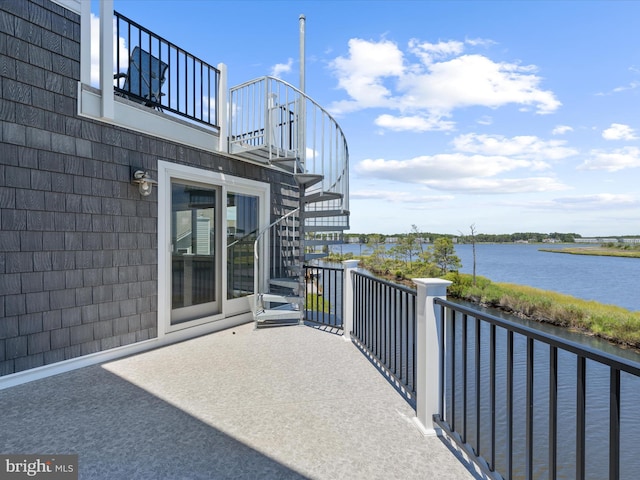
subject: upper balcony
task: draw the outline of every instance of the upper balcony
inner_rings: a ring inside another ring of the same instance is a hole
[[[209,64],[118,12],[114,12],[115,37],[118,41],[118,47],[115,51],[114,88],[117,96],[209,129],[217,134],[219,128],[220,99],[219,94],[221,74],[219,69]]]
[[[81,114],[121,125],[127,128],[210,151],[230,154],[300,174],[322,177],[312,190],[340,193],[342,202],[318,202],[313,208],[325,211],[320,216],[326,221],[328,211],[345,220],[348,209],[348,150],[345,137],[339,125],[327,111],[304,92],[277,78],[262,77],[231,88],[227,87],[227,66],[222,63],[214,65],[203,60],[131,19],[113,10],[113,0],[100,0],[100,47],[92,46],[98,36],[90,31],[90,21],[82,21],[82,53],[79,107]],[[92,51],[99,51],[99,81],[92,77],[91,66],[96,59]],[[90,2],[82,2],[83,17],[91,18]]]

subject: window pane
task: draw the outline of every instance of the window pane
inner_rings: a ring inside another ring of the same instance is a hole
[[[254,269],[253,249],[258,231],[258,201],[257,197],[228,192],[227,199],[227,254],[228,259],[227,272],[227,298],[230,299],[242,297],[253,293]]]
[[[172,192],[172,309],[198,305],[215,301],[215,199],[216,193],[214,189],[200,186],[172,183]]]

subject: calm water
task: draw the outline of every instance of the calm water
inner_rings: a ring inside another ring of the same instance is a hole
[[[538,251],[542,248],[562,248],[567,245],[511,244],[477,244],[476,249],[476,274],[488,278],[493,281],[520,284],[567,294],[580,298],[623,307],[632,310],[640,310],[640,258],[605,257],[562,254]],[[472,245],[456,245],[456,253],[462,261],[462,273],[472,273],[473,267]],[[337,252],[358,254],[367,252],[367,248],[348,244],[332,248]]]
[[[540,245],[516,244],[484,244],[476,246],[476,273],[497,282],[515,283],[568,294],[576,297],[619,306],[632,310],[640,310],[640,288],[637,281],[640,276],[640,259],[608,257],[577,256],[539,251]],[[588,479],[599,479],[608,477],[609,369],[595,362],[587,361],[586,469]],[[576,357],[571,353],[559,351],[558,404],[558,478],[564,479],[575,478]],[[640,379],[623,373],[621,380],[621,479],[636,479],[640,470],[640,408],[637,403],[640,396]],[[548,478],[547,462],[548,414],[548,347],[536,343],[534,377],[534,478]],[[516,335],[514,341],[514,478],[524,478],[526,343],[524,337]],[[556,327],[518,320],[528,325],[639,362],[640,355],[609,344],[601,340],[570,332]],[[498,420],[506,411],[506,398],[503,394],[506,383],[506,365],[504,361],[505,335],[499,328],[497,346],[497,400],[496,411]],[[476,387],[481,390],[481,454],[489,457],[488,419],[490,412],[488,397],[488,380],[479,385],[469,384],[468,396],[473,400]],[[505,423],[498,421],[496,456],[498,471],[505,471]],[[462,272],[471,274],[473,267],[472,245],[457,245],[456,252],[463,263]],[[366,253],[366,249],[356,245],[344,245],[334,249],[341,252]],[[482,347],[481,378],[488,379],[488,362],[486,350]],[[468,357],[473,357],[473,327],[470,332]],[[469,418],[468,435],[474,437],[474,422]],[[461,398],[461,379],[457,378],[457,399]],[[459,403],[456,407],[456,415],[459,420],[462,416]],[[495,311],[489,311],[495,316],[510,317]],[[482,332],[482,338],[488,338],[487,332]],[[551,245],[543,248],[564,248]]]

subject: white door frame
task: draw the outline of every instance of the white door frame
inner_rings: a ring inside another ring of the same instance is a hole
[[[222,306],[221,313],[174,325],[171,324],[171,180],[190,181],[221,188],[221,204],[226,206],[226,197],[228,192],[257,196],[259,200],[259,225],[261,229],[269,223],[270,184],[233,176],[218,172],[158,160],[158,310],[158,336],[220,320],[249,311],[249,302],[244,298],[227,300],[227,258],[226,229],[227,223],[226,208],[221,208],[221,219],[220,226],[221,246],[220,271],[215,273],[220,275],[220,294]]]

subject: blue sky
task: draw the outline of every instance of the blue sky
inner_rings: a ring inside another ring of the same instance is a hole
[[[457,234],[474,225],[477,233],[546,232],[575,232],[584,236],[640,234],[640,1],[380,1],[115,0],[115,9],[209,63],[226,63],[231,86],[265,75],[275,75],[296,86],[299,82],[299,14],[306,15],[306,92],[335,116],[346,135],[350,150],[351,233],[403,233],[416,225],[420,231]]]

